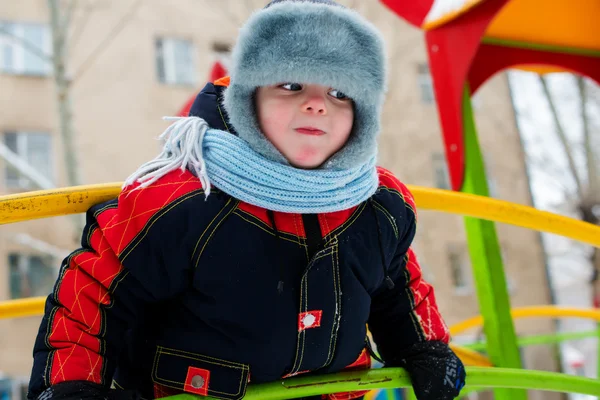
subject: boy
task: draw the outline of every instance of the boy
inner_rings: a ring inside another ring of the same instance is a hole
[[[251,17],[241,31],[233,53],[232,77],[207,86],[198,96],[188,118],[179,119],[165,131],[166,144],[163,153],[130,176],[119,198],[90,208],[81,248],[65,259],[54,291],[49,297],[36,343],[29,399],[120,398],[160,398],[184,392],[226,399],[242,399],[248,382],[261,383],[306,373],[320,374],[370,366],[367,323],[386,366],[403,366],[410,372],[418,400],[449,400],[458,395],[466,377],[462,364],[448,347],[449,333],[437,309],[432,287],[421,279],[419,266],[410,248],[416,229],[415,206],[410,192],[388,171],[375,167],[376,143],[385,88],[383,43],[376,29],[359,15],[329,0],[275,0]],[[330,399],[359,398],[362,392],[324,396]]]

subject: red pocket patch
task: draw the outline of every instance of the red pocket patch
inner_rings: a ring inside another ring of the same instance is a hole
[[[192,367],[189,367],[184,388],[186,392],[192,393],[204,396],[208,396],[208,390],[210,378],[210,372],[209,370]]]
[[[310,311],[299,314],[298,321],[298,328],[299,332],[300,332],[306,329],[320,327],[321,323],[322,314],[322,310],[313,310],[315,311]]]

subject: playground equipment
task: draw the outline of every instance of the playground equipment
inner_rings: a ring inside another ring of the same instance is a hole
[[[582,0],[574,2],[557,0],[541,3],[535,0],[416,0],[412,1],[394,0],[380,0],[390,9],[408,22],[424,31],[429,63],[442,129],[452,186],[453,190],[489,196],[483,159],[478,141],[469,97],[492,75],[508,67],[532,70],[540,73],[564,71],[578,72],[600,82],[600,27],[592,16],[600,15],[600,3],[596,0]],[[487,221],[464,218],[480,309],[485,322],[484,329],[488,342],[487,351],[495,366],[521,368],[521,363],[514,327],[509,312],[509,301],[499,245],[494,225]],[[500,399],[520,400],[526,398],[525,392],[495,390],[495,398]]]

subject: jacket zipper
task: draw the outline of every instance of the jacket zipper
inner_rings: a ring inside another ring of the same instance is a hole
[[[305,232],[306,236],[307,249],[308,251],[309,259],[310,261],[313,257],[319,250],[321,246],[322,238],[323,238],[317,214],[301,214]]]

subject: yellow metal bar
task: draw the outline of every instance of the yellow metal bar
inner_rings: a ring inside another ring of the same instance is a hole
[[[31,298],[21,299],[0,302],[0,319],[4,319],[22,317],[42,315],[44,310],[44,304],[47,297],[35,297]]]
[[[106,184],[72,187],[30,192],[6,196],[0,196],[0,224],[5,224],[28,220],[71,214],[86,212],[91,206],[117,197],[120,191],[121,183],[108,183]]]
[[[530,207],[486,197],[450,191],[409,185],[419,208],[456,214],[489,220],[556,234],[571,238],[600,248],[600,227],[574,219],[543,211]],[[31,192],[7,196],[0,196],[0,224],[4,224],[41,218],[84,212],[93,205],[117,197],[120,191],[121,183],[110,183],[97,185],[82,186],[51,190]]]
[[[556,234],[571,238],[600,248],[600,227],[581,221],[551,213],[538,210],[534,208],[500,200],[474,195],[437,189],[408,186],[414,195],[418,208],[439,211],[484,219],[493,221]]]
[[[600,310],[596,309],[589,309],[571,308],[552,306],[539,306],[535,307],[530,307],[516,308],[511,310],[512,319],[532,317],[568,317],[592,319],[600,322]],[[453,325],[450,328],[451,335],[456,335],[472,328],[482,326],[483,320],[481,316],[477,316]]]
[[[473,350],[460,346],[451,343],[450,347],[461,360],[464,364],[470,366],[489,367],[493,367],[493,365],[489,358]]]

